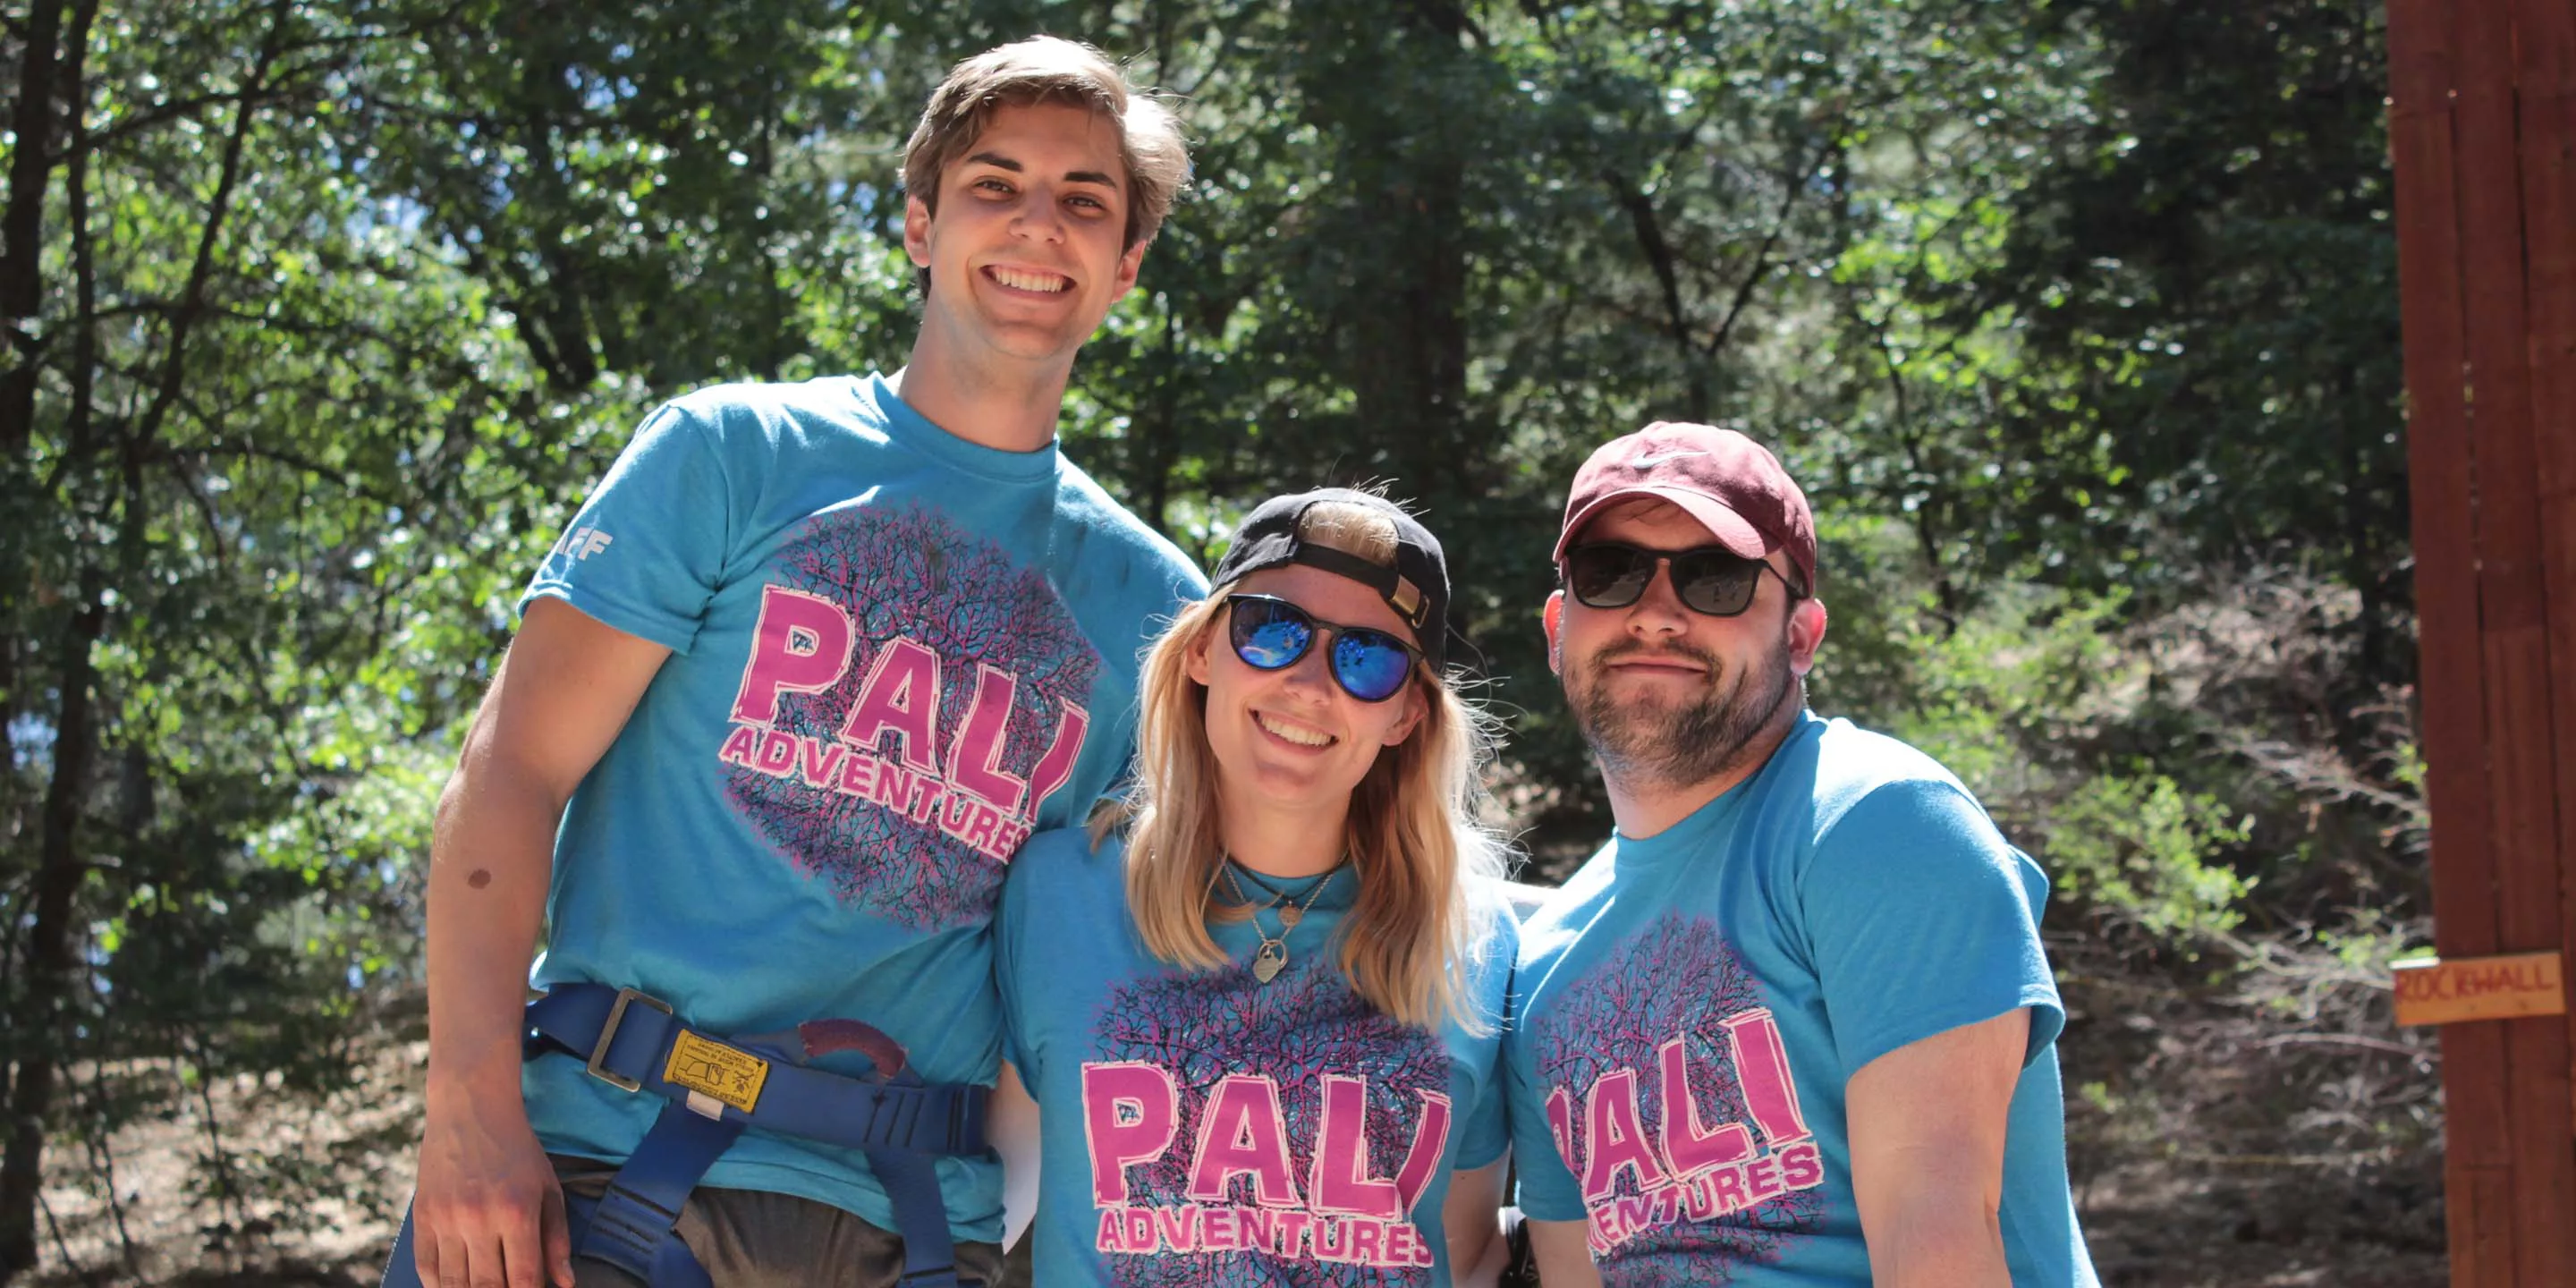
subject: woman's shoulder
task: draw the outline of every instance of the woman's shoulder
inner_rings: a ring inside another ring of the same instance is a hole
[[[1008,881],[1012,898],[1020,900],[1067,897],[1075,892],[1107,885],[1123,887],[1124,837],[1114,833],[1094,843],[1088,828],[1070,825],[1036,833],[1026,841],[1012,861]]]

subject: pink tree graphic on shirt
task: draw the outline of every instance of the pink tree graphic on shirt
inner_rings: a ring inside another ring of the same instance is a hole
[[[772,581],[833,603],[852,618],[856,640],[849,666],[827,689],[779,692],[771,728],[833,745],[866,686],[872,663],[900,639],[936,657],[935,747],[899,747],[903,734],[889,728],[868,748],[893,764],[930,762],[954,784],[950,761],[985,667],[1016,682],[994,767],[1025,782],[1053,745],[1064,710],[1086,703],[1101,661],[1042,572],[1017,566],[1000,548],[960,529],[936,510],[858,506],[816,515],[777,552]],[[729,796],[767,838],[806,872],[829,883],[840,901],[921,931],[990,919],[1004,868],[939,827],[943,799],[912,810],[817,785],[801,773],[773,776],[738,764],[727,767]]]
[[[1278,1085],[1293,1171],[1301,1186],[1314,1170],[1324,1075],[1366,1079],[1365,1145],[1369,1175],[1394,1178],[1407,1160],[1428,1093],[1450,1094],[1450,1058],[1434,1034],[1390,1019],[1358,997],[1325,952],[1303,957],[1266,985],[1240,963],[1210,973],[1170,972],[1141,977],[1112,993],[1096,1017],[1094,1049],[1099,1060],[1150,1063],[1168,1072],[1178,1085],[1180,1114],[1174,1149],[1126,1170],[1131,1204],[1166,1206],[1190,1204],[1191,1142],[1198,1139],[1211,1094],[1228,1075],[1266,1077]],[[1243,1251],[1183,1254],[1166,1251],[1154,1254],[1106,1254],[1108,1273],[1132,1288],[1223,1285],[1227,1288],[1356,1288],[1431,1283],[1430,1269],[1378,1267]],[[1224,1201],[1246,1206],[1257,1203],[1252,1176],[1231,1178]],[[1408,1216],[1419,1224],[1434,1202],[1426,1196]]]
[[[1664,1140],[1661,1047],[1681,1036],[1691,1102],[1703,1123],[1755,1122],[1722,1020],[1768,1004],[1759,984],[1710,920],[1668,913],[1604,956],[1531,1022],[1530,1039],[1543,1092],[1564,1091],[1578,1108],[1603,1074],[1633,1070],[1638,1114],[1648,1140]],[[1684,1219],[1639,1230],[1615,1246],[1599,1265],[1606,1284],[1623,1288],[1729,1284],[1748,1265],[1776,1263],[1790,1244],[1818,1227],[1825,1206],[1819,1189],[1791,1189],[1741,1211],[1697,1222]],[[1579,1123],[1567,1144],[1566,1166],[1579,1178],[1586,1174],[1586,1143]],[[1632,1168],[1616,1174],[1616,1193],[1634,1195],[1641,1187]]]

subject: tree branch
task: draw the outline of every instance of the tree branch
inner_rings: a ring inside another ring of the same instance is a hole
[[[332,483],[348,494],[388,507],[402,507],[411,499],[362,482],[345,470],[289,450],[234,443],[223,443],[199,447],[160,446],[155,450],[154,459],[183,470],[187,461],[202,463],[223,458],[257,460],[278,464]]]
[[[1706,377],[1694,348],[1672,249],[1663,233],[1660,219],[1650,196],[1611,167],[1600,172],[1616,200],[1629,216],[1632,232],[1660,288],[1665,314],[1665,327],[1678,352],[1687,389],[1686,419],[1704,422],[1709,416],[1710,400]]]
[[[1915,479],[1929,480],[1935,477],[1924,458],[1919,428],[1914,424],[1906,382],[1885,324],[1870,316],[1857,297],[1857,286],[1846,292],[1850,314],[1867,330],[1872,339],[1893,401],[1896,437]],[[1960,594],[1941,554],[1943,535],[1929,504],[1913,507],[1909,525],[1915,532],[1921,554],[1933,576],[1937,612],[1945,639],[1958,630],[1961,609]]]
[[[225,140],[217,187],[208,204],[206,218],[172,325],[159,385],[153,399],[135,425],[136,441],[147,443],[155,438],[183,382],[188,339],[203,306],[205,287],[212,275],[215,255],[239,180],[242,160],[253,127],[253,97],[263,86],[280,50],[282,35],[292,11],[292,0],[271,0],[269,35],[263,42],[234,113],[233,124]]]
[[[1724,349],[1738,321],[1771,271],[1770,256],[1786,233],[1791,215],[1805,191],[1832,152],[1831,140],[1840,135],[1838,128],[1829,132],[1827,142],[1818,147],[1794,180],[1788,184],[1770,228],[1737,290],[1725,317],[1708,340],[1705,350],[1712,359]]]

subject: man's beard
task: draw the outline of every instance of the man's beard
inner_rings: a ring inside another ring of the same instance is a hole
[[[1609,777],[1642,786],[1685,787],[1746,767],[1754,743],[1775,723],[1796,684],[1785,639],[1754,667],[1723,671],[1716,657],[1681,644],[1651,649],[1630,643],[1602,650],[1577,670],[1569,668],[1569,699],[1579,730]],[[1651,654],[1682,657],[1705,667],[1714,681],[1693,699],[1672,705],[1635,697],[1624,703],[1613,696],[1605,670],[1624,656]]]

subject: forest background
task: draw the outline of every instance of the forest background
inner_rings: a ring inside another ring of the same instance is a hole
[[[0,66],[14,68],[0,210],[0,930],[0,1282],[361,1281],[407,1191],[419,1044],[420,871],[434,796],[510,628],[514,592],[649,405],[703,383],[891,369],[907,352],[916,305],[899,242],[898,149],[927,90],[955,57],[1038,30],[1090,38],[1185,100],[1198,178],[1075,375],[1062,432],[1073,454],[1134,509],[1202,558],[1248,501],[1321,482],[1384,481],[1450,541],[1456,628],[1512,736],[1494,779],[1535,881],[1556,880],[1607,827],[1598,791],[1544,664],[1536,624],[1564,482],[1592,445],[1657,417],[1733,424],[1778,448],[1817,506],[1833,625],[1814,705],[1909,738],[1953,766],[2057,883],[2048,932],[2065,993],[2071,1164],[2109,1283],[2431,1283],[2442,1262],[2436,1050],[2389,1023],[2387,961],[2428,937],[2425,824],[2411,713],[2414,645],[2381,12],[2362,0],[1678,0],[1579,5],[1421,0],[632,0],[29,0],[0,12]]]

